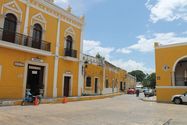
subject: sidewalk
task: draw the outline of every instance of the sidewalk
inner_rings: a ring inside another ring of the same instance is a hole
[[[95,100],[99,99],[110,98],[112,97],[121,95],[121,93],[114,93],[110,94],[102,95],[93,96],[89,96],[73,97],[69,97],[67,98],[67,102],[83,101],[90,100]],[[41,100],[41,104],[50,104],[63,103],[64,98],[62,97],[60,98],[46,98]],[[10,106],[21,105],[22,100],[0,100],[0,107],[3,106]]]
[[[156,102],[156,96],[149,97],[145,97],[143,93],[141,93],[139,97],[140,99],[140,100],[148,102]]]

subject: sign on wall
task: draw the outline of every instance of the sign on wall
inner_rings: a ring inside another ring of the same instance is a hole
[[[14,66],[19,67],[24,67],[26,65],[22,62],[16,61],[14,62]]]

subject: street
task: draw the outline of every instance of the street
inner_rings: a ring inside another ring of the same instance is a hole
[[[99,100],[89,101],[73,102],[65,104],[47,104],[36,106],[18,106],[4,107],[0,107],[0,125],[162,125],[168,121],[170,121],[170,125],[187,125],[186,113],[187,115],[187,109],[186,105],[164,104],[165,103],[147,102],[143,101],[133,95],[123,95],[121,96]],[[168,123],[164,125],[169,125]]]

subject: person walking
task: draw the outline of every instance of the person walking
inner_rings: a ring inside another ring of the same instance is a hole
[[[138,88],[136,91],[136,97],[139,97],[139,94],[140,92]]]

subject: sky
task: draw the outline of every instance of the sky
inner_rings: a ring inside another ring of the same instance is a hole
[[[147,73],[155,72],[154,47],[154,42],[158,42],[165,45],[168,44],[187,42],[187,0],[55,0],[55,4],[64,8],[71,6],[75,15],[79,16],[84,15],[85,17],[84,42],[84,53],[94,56],[99,52],[104,58],[117,66],[122,68],[128,71],[137,70],[142,70]]]

